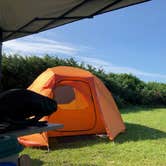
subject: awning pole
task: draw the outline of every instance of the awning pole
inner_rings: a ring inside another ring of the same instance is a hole
[[[1,84],[2,74],[2,49],[3,37],[3,33],[1,27],[0,29],[0,91],[2,86]]]

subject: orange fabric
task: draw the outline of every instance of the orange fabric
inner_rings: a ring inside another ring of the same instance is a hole
[[[29,147],[36,146],[48,146],[48,137],[46,132],[42,132],[44,133],[38,134],[39,133],[35,134],[26,136],[20,137],[18,139],[19,142],[25,146]]]
[[[47,147],[49,146],[48,141],[48,136],[47,132],[41,132],[43,133],[38,133],[30,135],[19,137],[18,140],[20,143],[21,144],[28,147],[39,146],[47,146]],[[48,117],[46,116],[44,117],[39,121],[48,121]]]
[[[103,83],[97,78],[95,78],[95,82],[96,98],[100,98],[100,102],[98,102],[99,108],[102,115],[101,116],[103,117],[106,128],[107,133],[110,139],[112,140],[118,135],[120,131],[124,131],[125,130],[125,126],[122,119],[117,107],[117,106],[111,94],[107,89]]]
[[[59,130],[62,131],[78,131],[89,130],[93,128],[95,121],[94,111],[94,107],[92,102],[90,89],[87,84],[83,82],[77,81],[77,82],[76,86],[73,81],[63,81],[59,83],[58,82],[57,87],[60,83],[60,85],[71,85],[74,87],[75,95],[75,100],[67,104],[59,104],[58,107],[58,111],[54,114],[52,114],[49,118],[49,122],[52,123],[57,123],[64,124],[64,128]],[[90,116],[91,118],[92,119],[88,120]]]
[[[122,132],[126,129],[122,119],[115,102],[111,94],[100,80],[89,72],[78,68],[62,66],[48,69],[39,76],[32,84],[28,89],[49,97],[53,99],[56,95],[54,89],[58,86],[64,86],[68,85],[73,87],[75,95],[73,100],[66,104],[59,104],[57,111],[47,118],[48,122],[53,123],[62,123],[65,128],[54,131],[50,131],[45,133],[44,137],[42,135],[38,134],[35,136],[33,135],[19,138],[20,142],[26,145],[30,145],[35,146],[32,142],[36,142],[36,146],[41,145],[46,146],[48,145],[48,140],[44,138],[52,137],[73,135],[92,134],[106,133],[112,141],[120,132]]]

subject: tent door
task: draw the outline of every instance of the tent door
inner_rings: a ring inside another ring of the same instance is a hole
[[[81,81],[62,81],[55,85],[57,86],[53,89],[53,94],[54,98],[58,103],[58,111],[53,114],[49,119],[49,122],[65,124],[63,129],[59,129],[58,131],[83,131],[92,129],[95,125],[95,120],[96,116],[95,113],[94,104],[91,92],[89,85],[85,82]]]

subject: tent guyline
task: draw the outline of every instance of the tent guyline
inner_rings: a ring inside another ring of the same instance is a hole
[[[27,23],[16,30],[12,30],[2,29],[3,32],[9,32],[10,34],[6,36],[3,40],[4,41],[8,40],[11,37],[17,33],[32,34],[38,33],[46,29],[50,26],[56,22],[60,20],[72,20],[71,22],[77,21],[83,19],[88,19],[92,18],[96,15],[98,15],[104,13],[105,13],[106,8],[107,9],[116,5],[122,1],[124,0],[116,0],[105,6],[99,10],[98,10],[92,14],[91,14],[87,16],[66,16],[73,13],[72,12],[81,7],[87,3],[89,3],[93,0],[85,0],[83,1],[77,5],[70,9],[66,12],[65,13],[58,17],[50,17],[46,18],[40,17],[36,17]],[[39,28],[38,30],[34,31],[30,31],[22,30],[25,28],[29,26],[35,22],[40,21],[48,21],[51,20],[47,24]],[[133,5],[138,4],[143,2],[138,2]],[[123,6],[126,7],[128,7],[127,6]],[[122,8],[124,7],[119,7]],[[57,25],[60,26],[62,25]],[[149,0],[145,0],[147,1]],[[131,5],[127,5],[129,6]],[[66,24],[65,22],[64,24]],[[56,25],[55,27],[57,27]]]

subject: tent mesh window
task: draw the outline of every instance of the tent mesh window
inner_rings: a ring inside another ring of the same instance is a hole
[[[87,108],[88,106],[88,101],[86,99],[85,95],[81,91],[76,88],[69,85],[62,85],[58,86],[53,89],[53,93],[54,99],[57,103],[58,105],[58,109],[65,110],[83,110]]]

